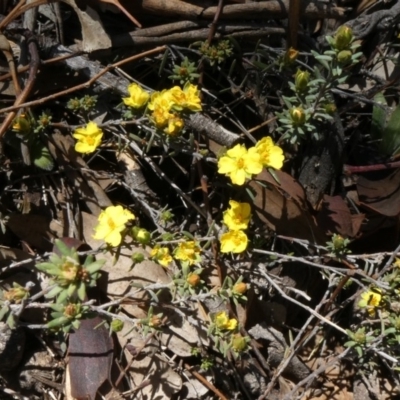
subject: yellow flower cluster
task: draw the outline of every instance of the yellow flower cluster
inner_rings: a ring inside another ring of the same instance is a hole
[[[169,248],[156,245],[151,251],[150,253],[150,257],[164,267],[168,267],[169,265],[172,261],[173,260],[169,250]]]
[[[263,167],[281,169],[283,165],[284,158],[283,151],[280,147],[274,144],[273,140],[269,137],[265,137],[258,141],[255,146],[248,149],[243,145],[238,144],[234,147],[226,152],[227,153],[218,160],[218,172],[227,176],[231,179],[232,183],[239,185],[243,185],[246,179],[251,179],[253,175],[257,175],[262,171]]]
[[[201,260],[200,254],[201,250],[198,244],[194,241],[183,242],[179,243],[177,247],[174,251],[174,258],[190,266],[194,264],[199,263]]]
[[[108,206],[105,210],[101,212],[98,218],[98,224],[95,228],[95,233],[93,237],[95,239],[104,239],[104,241],[112,246],[118,246],[121,244],[122,238],[121,232],[125,230],[127,222],[136,218],[130,211],[125,209],[121,206]]]
[[[248,243],[248,238],[246,234],[243,230],[247,229],[251,216],[251,206],[247,203],[240,203],[233,200],[229,201],[230,208],[225,211],[223,215],[223,222],[229,229],[229,231],[221,235],[220,240],[222,253],[226,253],[230,252],[235,253],[240,253],[246,250]]]
[[[141,108],[147,104],[148,110],[151,111],[151,120],[157,128],[164,131],[167,135],[174,136],[178,135],[182,130],[184,126],[184,120],[180,117],[179,112],[186,110],[197,112],[202,110],[201,102],[197,86],[187,83],[183,89],[178,86],[159,92],[154,92],[151,96],[138,85],[134,83],[128,86],[129,97],[123,99],[125,105],[136,109]]]
[[[73,137],[78,140],[75,146],[75,150],[80,153],[89,154],[95,151],[97,147],[101,144],[101,141],[103,134],[102,130],[99,128],[95,122],[90,121],[86,126],[87,127],[77,128],[74,132]]]
[[[201,255],[200,257],[201,250],[198,244],[194,241],[186,241],[178,244],[176,248],[173,253],[173,258],[171,254],[168,247],[161,247],[157,245],[153,248],[149,256],[164,267],[168,267],[174,258],[181,261],[185,265],[190,266],[197,263],[201,262]]]
[[[216,327],[220,330],[228,330],[232,331],[236,329],[238,324],[238,322],[235,318],[230,319],[226,311],[221,311],[217,313],[216,313],[214,317],[214,322]]]

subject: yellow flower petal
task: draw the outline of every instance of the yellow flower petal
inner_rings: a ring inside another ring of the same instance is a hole
[[[223,221],[226,226],[231,230],[240,230],[247,229],[250,220],[251,214],[251,209],[250,204],[246,203],[240,203],[233,200],[229,201],[230,208],[224,212],[223,217]]]
[[[232,252],[233,253],[240,253],[246,250],[248,243],[248,237],[243,231],[239,230],[233,230],[235,231],[230,231],[221,235],[220,239],[221,247],[221,252],[224,253]]]

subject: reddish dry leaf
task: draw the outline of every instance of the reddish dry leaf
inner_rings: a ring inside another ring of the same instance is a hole
[[[367,177],[362,175],[358,176],[357,187],[360,203],[360,205],[365,207],[379,214],[390,217],[398,216],[400,212],[400,169],[398,169],[388,175],[383,175],[382,173],[368,174]]]
[[[255,197],[253,205],[257,215],[268,227],[279,234],[297,238],[307,239],[313,242],[322,243],[326,243],[326,237],[316,224],[312,212],[311,208],[307,202],[304,190],[300,184],[291,176],[281,171],[274,171],[279,181],[279,184],[268,171],[265,170],[256,177],[257,181],[251,181],[249,185],[255,192]]]
[[[69,357],[68,367],[70,387],[70,392],[73,397],[77,399],[95,399],[97,390],[109,376],[111,368],[113,356],[113,342],[108,330],[104,325],[99,325],[103,322],[101,318],[96,317],[91,319],[82,320],[79,329],[75,332],[70,334],[68,351]]]
[[[343,198],[339,196],[332,196],[324,195],[319,212],[317,216],[317,220],[319,227],[328,233],[337,233],[345,237],[352,238],[357,236],[365,216],[364,214],[358,214],[352,215],[349,208]]]

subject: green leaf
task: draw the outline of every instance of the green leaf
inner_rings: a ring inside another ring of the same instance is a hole
[[[67,290],[63,290],[59,293],[61,294],[57,297],[56,303],[61,304],[65,302],[69,296],[68,297],[68,292]]]
[[[67,317],[63,316],[59,318],[58,318],[47,323],[47,327],[50,328],[54,328],[59,327],[63,325],[69,321],[69,320]]]
[[[45,145],[39,142],[37,142],[32,146],[31,151],[31,156],[35,165],[40,168],[45,170],[48,171],[52,170],[54,166],[54,162],[49,150]]]
[[[11,313],[7,316],[6,323],[12,330],[15,326],[15,318],[13,314]]]
[[[84,301],[86,296],[86,287],[84,282],[80,282],[78,287],[77,292],[78,298],[82,301]]]
[[[87,266],[86,265],[86,269],[89,273],[90,274],[94,274],[94,273],[99,271],[103,266],[106,261],[107,260],[99,260],[97,261],[96,261]]]
[[[9,307],[5,306],[1,308],[0,309],[0,322],[9,311],[10,310]]]
[[[383,106],[380,106],[376,104],[373,107],[372,116],[371,131],[370,131],[372,139],[381,139],[386,124],[387,112],[384,106],[388,105],[385,97],[382,92],[380,92],[374,96],[374,101],[379,104],[382,104]]]
[[[72,296],[77,290],[77,285],[74,283],[73,283],[68,286],[67,291],[69,297],[73,297]]]
[[[70,256],[73,257],[75,252],[73,248],[71,248],[68,246],[62,241],[58,239],[56,239],[55,242],[55,244],[62,255],[66,256]]]
[[[54,270],[55,267],[54,264],[48,262],[44,262],[44,263],[37,264],[36,267],[39,270],[48,273],[49,270]]]
[[[58,295],[63,289],[61,287],[57,286],[55,287],[48,292],[45,297],[48,298],[52,298]]]
[[[382,139],[381,147],[381,151],[385,154],[389,156],[396,155],[400,150],[400,105],[398,105],[391,115],[387,125],[383,132]]]

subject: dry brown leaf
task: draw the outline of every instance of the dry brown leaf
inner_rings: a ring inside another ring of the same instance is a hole
[[[357,187],[360,203],[360,205],[379,214],[389,217],[394,217],[400,215],[400,169],[398,169],[388,175],[379,173],[377,174],[368,174],[367,176],[359,175],[357,182]]]
[[[316,224],[312,212],[311,208],[307,202],[304,190],[300,184],[291,176],[281,171],[275,171],[279,184],[268,171],[264,170],[252,181],[249,184],[255,193],[255,197],[253,205],[257,215],[268,227],[279,234],[319,242],[325,243],[326,237]]]
[[[344,237],[351,238],[356,237],[359,232],[362,223],[365,217],[365,214],[351,214],[350,210],[343,198],[339,196],[332,196],[324,195],[317,217],[318,226],[328,233],[338,233]]]
[[[84,10],[78,7],[74,0],[61,0],[73,8],[79,19],[81,25],[82,37],[82,50],[85,52],[91,52],[96,50],[107,49],[111,47],[111,40],[108,35],[105,31],[102,25],[101,20],[97,12],[92,8],[88,5]]]
[[[52,247],[53,235],[51,234],[50,227],[51,218],[42,215],[28,214],[11,214],[8,221],[7,225],[13,232],[16,235],[31,246],[35,247],[40,250],[50,251]]]

